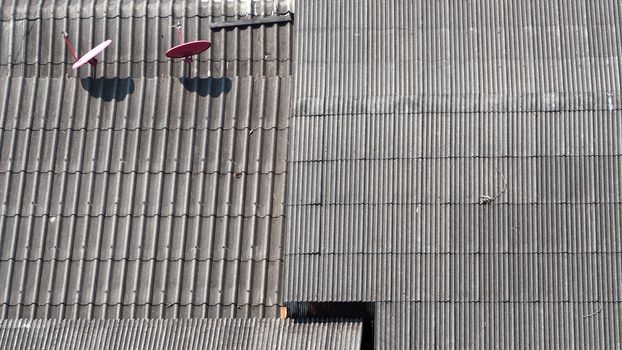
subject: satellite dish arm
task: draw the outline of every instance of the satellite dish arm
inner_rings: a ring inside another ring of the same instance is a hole
[[[182,28],[180,23],[178,22],[176,26],[176,28],[178,32],[179,41],[179,45],[183,44],[182,32],[181,28]],[[184,61],[188,63],[192,63],[192,57],[189,56],[184,58]]]
[[[77,55],[76,55],[74,50],[69,42],[68,38],[68,34],[67,32],[63,32],[62,34],[66,44],[68,47],[75,61],[78,61]]]
[[[179,42],[181,44],[183,44],[182,34],[181,25],[180,23],[177,23],[176,27],[178,32]]]

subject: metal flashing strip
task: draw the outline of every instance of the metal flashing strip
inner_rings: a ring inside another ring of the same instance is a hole
[[[210,23],[210,29],[218,29],[238,27],[260,25],[276,24],[277,23],[293,22],[293,13],[288,13],[284,15],[267,16],[263,17],[247,18],[239,20],[233,21],[222,21]]]

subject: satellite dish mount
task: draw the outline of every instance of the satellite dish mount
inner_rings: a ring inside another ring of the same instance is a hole
[[[177,30],[180,44],[171,48],[167,51],[165,55],[170,58],[183,58],[185,62],[190,64],[193,61],[192,56],[200,53],[210,48],[212,44],[208,41],[204,40],[197,40],[184,43],[182,36],[182,26],[178,23],[175,27]]]
[[[94,48],[89,51],[79,59],[76,54],[69,41],[67,32],[63,32],[62,34],[66,44],[70,51],[73,57],[76,62],[72,65],[73,69],[76,69],[87,63],[94,67],[97,65],[98,61],[94,58],[111,44],[112,40],[107,40],[103,42]]]

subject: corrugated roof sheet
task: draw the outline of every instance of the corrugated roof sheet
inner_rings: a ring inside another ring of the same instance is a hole
[[[224,18],[212,16],[210,10],[224,3],[231,4],[236,2],[197,1],[183,1],[155,4],[147,6],[147,2],[127,2],[111,1],[102,6],[91,0],[85,0],[78,3],[52,2],[55,15],[49,18],[39,11],[39,4],[28,5],[29,1],[19,1],[15,4],[0,4],[7,15],[0,22],[0,30],[5,34],[0,39],[0,66],[0,77],[39,77],[54,78],[79,76],[83,78],[169,78],[188,77],[187,84],[191,86],[198,82],[192,79],[253,76],[257,78],[278,76],[289,78],[291,74],[291,25],[271,25],[212,31],[209,25],[214,21],[219,21]],[[178,23],[182,25],[184,40],[209,40],[214,44],[209,50],[195,57],[195,63],[189,67],[166,57],[163,53],[178,42],[177,32],[171,27]],[[103,53],[96,70],[87,66],[75,72],[69,64],[73,59],[61,36],[62,31],[68,32],[70,41],[78,54],[83,54],[107,38],[114,42]],[[20,7],[31,8],[32,16],[20,17]],[[198,80],[203,84],[207,84],[207,80]]]
[[[368,1],[345,0],[340,2],[318,1],[300,3],[297,9],[297,77],[295,107],[297,115],[374,113],[443,112],[599,110],[620,109],[622,100],[621,83],[621,51],[617,29],[619,25],[620,2],[613,0],[574,0],[570,2],[533,2],[521,0],[483,1],[431,1],[417,0]]]
[[[317,323],[275,319],[225,319],[147,320],[0,320],[0,348],[5,349],[149,349],[250,349],[255,350],[272,349],[360,349],[361,341],[362,323],[346,321]]]
[[[376,349],[440,348],[541,347],[545,348],[620,347],[619,316],[622,276],[622,201],[620,124],[622,101],[619,2],[610,0],[535,3],[521,0],[487,1],[319,1],[299,3],[297,11],[294,114],[291,118],[286,218],[287,222],[284,301],[376,301]]]
[[[26,0],[9,1],[3,0],[0,7],[2,10],[0,20],[47,19],[53,18],[64,19],[86,18],[90,17],[109,18],[119,17],[123,18],[136,17],[219,17],[219,19],[231,19],[227,17],[263,16],[293,12],[293,0],[204,0],[200,1],[176,0],[167,0],[155,3],[132,1],[127,2],[111,1],[106,2],[82,1],[74,2],[67,0],[43,1],[37,4]]]
[[[246,14],[244,6],[257,6],[252,15],[289,12],[284,1],[197,2],[189,1],[159,3],[110,1],[103,4],[94,1],[34,3],[20,1],[2,4],[0,59],[0,318],[160,318],[276,316],[281,303],[282,237],[291,68],[291,23],[210,31],[211,21],[235,19]],[[177,42],[172,24],[182,23],[186,40],[209,39],[214,46],[190,65],[165,58],[164,51]],[[60,34],[66,29],[77,52],[82,52],[109,37],[114,41],[102,56],[96,70],[87,66],[74,73],[70,66],[72,60]]]
[[[531,349],[619,349],[622,341],[622,303],[596,302],[578,303],[574,302],[554,303],[541,302],[527,303],[462,303],[449,302],[445,303],[377,303],[375,330],[376,348],[387,349],[407,348],[416,349],[444,348],[457,349],[506,349],[510,348]]]

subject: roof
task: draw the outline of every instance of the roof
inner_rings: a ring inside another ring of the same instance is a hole
[[[175,349],[251,349],[256,350],[282,348],[293,349],[360,349],[362,323],[347,321],[315,323],[296,322],[291,320],[269,319],[186,319],[150,320],[146,319],[130,320],[109,320],[0,320],[0,347],[4,349],[18,348],[23,349]]]
[[[375,344],[377,349],[524,347],[571,348],[620,346],[620,307],[622,300],[622,182],[619,175],[622,170],[620,56],[618,2],[609,0],[538,4],[521,1],[321,1],[298,3],[296,17],[293,114],[290,120],[284,290],[284,302],[375,302]]]
[[[288,13],[285,1],[247,2],[174,1],[153,5],[140,1],[100,3],[88,0],[79,2],[58,1],[41,4],[19,1],[1,4],[0,28],[5,34],[0,39],[0,207],[0,318],[46,319],[253,317],[275,317],[281,304],[282,234],[291,69],[291,22],[211,30],[209,23],[246,17]],[[185,39],[210,39],[213,48],[197,57],[192,65],[167,59],[163,53],[178,40],[172,26],[181,22]],[[110,37],[113,41],[96,67],[71,71],[71,58],[60,33],[65,30],[79,53]]]
[[[622,297],[622,182],[619,178],[622,165],[619,21],[620,3],[610,0],[534,4],[517,0],[467,2],[435,1],[304,1],[296,8],[296,27],[283,19],[292,17],[290,0],[135,2],[58,1],[35,4],[20,0],[0,4],[0,105],[0,316],[9,331],[37,337],[22,325],[42,325],[42,332],[100,327],[116,338],[119,324],[139,327],[124,340],[141,339],[140,327],[160,327],[196,336],[206,324],[216,324],[214,332],[241,330],[241,338],[274,324],[287,328],[293,321],[240,321],[184,320],[208,317],[276,317],[283,302],[300,303],[313,310],[312,302],[366,302],[364,308],[373,307],[375,348],[619,347]],[[214,45],[190,66],[164,57],[164,51],[178,40],[171,26],[182,24],[184,39],[209,39]],[[110,37],[113,41],[96,67],[73,71],[60,32],[66,30],[79,53]],[[333,324],[300,325],[300,337],[311,336],[315,327],[328,334]],[[176,319],[169,321],[124,321],[119,319]],[[79,319],[83,321],[35,321],[31,319]],[[248,18],[262,22],[248,27]]]

